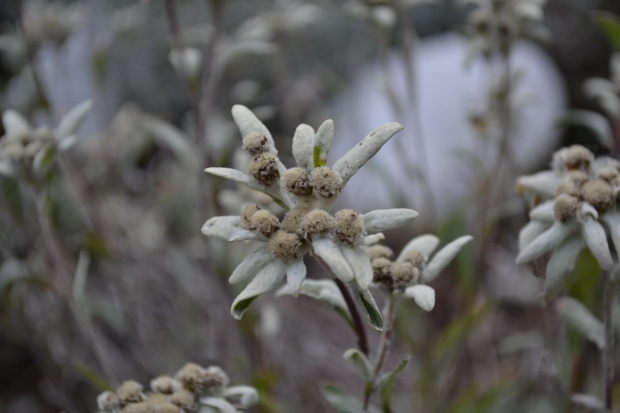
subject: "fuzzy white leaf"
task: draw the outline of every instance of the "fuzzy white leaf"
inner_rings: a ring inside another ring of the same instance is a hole
[[[430,311],[434,308],[435,302],[435,290],[427,285],[415,285],[406,288],[404,294],[406,296],[414,299],[414,300],[419,307],[425,311]]]
[[[366,232],[379,232],[399,227],[417,218],[419,214],[415,210],[400,208],[396,208],[394,209],[387,209],[375,210],[363,215],[364,225]]]
[[[601,224],[593,218],[585,220],[582,227],[582,233],[588,247],[599,263],[602,269],[606,271],[610,271],[614,265],[609,248],[605,231]]]
[[[340,247],[344,257],[346,259],[352,270],[357,283],[363,289],[367,289],[372,281],[373,277],[373,271],[369,257],[361,248],[357,247],[354,248],[344,245]]]
[[[272,260],[276,258],[273,255],[266,246],[262,246],[244,258],[242,262],[238,265],[229,278],[229,284],[235,284],[246,280],[253,276]]]
[[[317,163],[321,166],[327,164],[327,156],[333,140],[334,132],[334,122],[330,119],[323,122],[318,129],[316,135],[314,139],[313,150],[313,157],[316,157],[318,159],[313,159],[313,163]]]
[[[62,118],[56,130],[56,138],[60,140],[76,133],[79,127],[93,108],[92,100],[87,100],[77,105],[66,114]]]
[[[238,413],[234,406],[224,399],[219,397],[202,397],[199,404],[211,407],[217,409],[218,412],[223,413]]]
[[[280,260],[273,260],[260,270],[254,278],[246,287],[235,299],[231,308],[231,314],[236,319],[240,319],[251,303],[257,296],[270,290],[278,284],[286,274],[286,265]]]
[[[27,120],[20,114],[17,111],[9,109],[2,113],[2,120],[6,136],[13,136],[18,135],[30,133],[31,129]]]
[[[542,196],[546,198],[554,197],[556,188],[562,182],[562,177],[554,171],[544,171],[531,175],[519,177],[517,180],[517,192],[521,193],[528,191]]]
[[[352,361],[358,368],[365,382],[370,382],[373,375],[373,369],[371,364],[367,357],[363,353],[356,349],[348,349],[343,355],[343,359]]]
[[[350,266],[344,257],[340,248],[329,238],[316,238],[312,240],[312,246],[315,254],[321,258],[338,278],[344,282],[349,282],[353,280],[354,275]]]
[[[601,219],[607,227],[616,251],[616,255],[620,258],[620,214],[616,211],[610,211],[601,215]]]
[[[289,285],[290,289],[292,295],[296,297],[299,295],[303,282],[306,277],[306,267],[303,261],[295,261],[297,262],[290,263],[286,265],[287,284]]]
[[[567,297],[562,297],[557,300],[556,308],[561,316],[565,319],[567,323],[578,331],[586,338],[594,343],[602,350],[605,346],[605,336],[603,323],[597,318],[582,304],[573,298]]]
[[[257,238],[257,235],[247,230],[240,228],[239,226],[240,216],[219,216],[211,218],[205,222],[201,229],[201,231],[204,235],[219,238],[231,242],[253,240]]]
[[[556,221],[550,228],[542,233],[528,245],[525,249],[521,251],[517,258],[516,262],[519,266],[533,261],[547,253],[558,245],[572,233],[577,229],[576,224],[572,223],[564,224]]]
[[[388,140],[398,132],[403,129],[403,126],[395,122],[389,122],[377,128],[368,135],[350,150],[333,165],[333,170],[339,173],[343,181],[343,187],[354,174],[370,159],[375,155]]]
[[[566,278],[572,272],[576,260],[580,252],[586,247],[585,243],[581,237],[571,237],[558,246],[552,254],[547,264],[544,289],[544,299],[548,302],[557,296]]]
[[[377,234],[372,234],[364,237],[364,239],[363,243],[368,246],[373,245],[374,245],[385,240],[385,237],[383,233],[375,233]]]
[[[314,130],[308,125],[304,124],[300,124],[296,129],[293,139],[292,148],[292,152],[297,165],[302,168],[311,169],[313,168],[314,132]]]
[[[539,221],[552,222],[555,220],[554,207],[555,201],[553,200],[551,201],[547,201],[542,203],[531,210],[529,214],[530,219]]]
[[[458,238],[448,244],[433,256],[433,257],[426,267],[422,274],[422,283],[428,283],[435,279],[439,274],[456,256],[463,246],[473,240],[472,236],[467,235]]]
[[[522,251],[535,239],[541,234],[551,227],[549,223],[537,221],[529,221],[521,230],[519,234],[519,250]]]
[[[403,257],[411,251],[414,250],[419,252],[423,254],[426,258],[430,257],[440,243],[440,239],[434,235],[430,234],[425,234],[415,238],[408,242],[399,255],[397,261],[402,261]]]
[[[257,404],[259,400],[259,395],[255,388],[248,386],[238,385],[240,386],[230,386],[225,388],[223,392],[223,396],[227,398],[231,398],[238,399],[240,405],[245,408],[253,406]]]
[[[240,131],[243,139],[252,132],[259,133],[267,138],[267,146],[270,152],[277,154],[277,151],[271,134],[265,125],[246,107],[242,105],[234,105],[232,109],[232,116]]]

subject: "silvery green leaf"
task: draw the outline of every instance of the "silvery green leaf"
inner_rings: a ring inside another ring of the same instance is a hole
[[[417,218],[419,214],[415,210],[400,208],[396,208],[394,209],[387,209],[375,210],[363,215],[364,225],[366,232],[379,232],[399,227]]]
[[[73,134],[59,140],[57,146],[57,150],[58,148],[59,152],[64,152],[74,146],[77,142],[77,135]]]
[[[351,149],[333,165],[333,170],[339,173],[343,181],[343,187],[354,174],[370,159],[375,155],[388,140],[398,132],[403,129],[403,126],[395,122],[389,122],[377,128],[368,135],[360,142]]]
[[[193,170],[199,167],[200,163],[199,155],[192,143],[190,138],[184,132],[170,124],[155,117],[143,114],[140,123],[143,129],[149,133],[159,144],[170,149],[175,156],[181,163],[185,167],[189,170]]]
[[[364,239],[363,244],[369,246],[374,245],[385,240],[385,237],[383,233],[375,233],[377,234],[373,234],[365,236]]]
[[[380,396],[382,408],[384,413],[391,413],[392,411],[391,402],[394,384],[395,380],[397,376],[407,365],[411,357],[407,355],[392,371],[388,373],[381,379],[380,388]]]
[[[552,226],[537,237],[524,249],[520,253],[517,258],[516,263],[519,265],[526,264],[533,261],[547,253],[558,245],[567,237],[577,229],[576,223],[563,224],[556,221]]]
[[[344,257],[347,261],[354,275],[356,281],[362,289],[367,289],[372,281],[373,277],[373,271],[369,257],[360,247],[350,247],[346,245],[341,245],[340,247]]]
[[[542,196],[546,198],[551,198],[555,196],[555,191],[557,187],[562,181],[562,177],[554,171],[543,171],[532,175],[522,176],[518,178],[516,188],[518,193],[522,193],[528,191]]]
[[[283,198],[278,185],[274,185],[267,187],[251,176],[235,169],[215,167],[210,167],[205,169],[205,172],[210,174],[228,179],[245,185],[251,189],[262,192],[272,197],[277,202],[282,203]]]
[[[586,338],[594,343],[602,350],[605,346],[605,336],[603,323],[590,312],[585,306],[575,299],[568,297],[562,297],[557,300],[556,308],[561,316],[565,319],[568,324],[574,328]]]
[[[33,160],[32,164],[33,168],[37,173],[42,174],[48,171],[51,166],[54,159],[55,148],[52,142],[48,142],[38,151]]]
[[[247,230],[240,228],[239,226],[240,216],[218,216],[208,219],[201,228],[201,232],[206,236],[211,236],[231,242],[238,241],[245,241],[257,239],[257,235]]]
[[[304,124],[300,124],[296,129],[293,139],[292,148],[292,152],[297,165],[302,168],[311,169],[314,167],[313,162],[314,136],[314,130],[308,125]]]
[[[296,262],[286,264],[287,283],[290,287],[291,294],[296,297],[299,295],[301,288],[303,282],[306,277],[306,267],[303,261],[294,261]]]
[[[582,233],[588,247],[599,263],[599,264],[603,270],[608,271],[612,269],[614,265],[609,248],[605,231],[601,224],[593,218],[586,219],[582,226]]]
[[[353,298],[365,321],[372,327],[378,331],[382,331],[384,323],[382,315],[371,293],[366,289],[361,289],[355,281],[349,284],[351,288]]]
[[[448,244],[435,254],[431,260],[430,260],[422,274],[422,283],[428,283],[435,279],[439,274],[456,256],[463,246],[470,242],[474,237],[467,235],[458,238]]]
[[[266,137],[268,142],[268,147],[270,152],[277,154],[277,151],[271,134],[265,125],[246,107],[242,105],[233,105],[232,112],[233,118],[239,129],[243,138],[253,132],[257,132]]]
[[[257,404],[259,400],[259,395],[255,388],[248,386],[238,385],[240,386],[229,386],[225,388],[223,392],[223,396],[227,398],[232,398],[239,401],[238,402],[241,406],[245,408],[253,406]]]
[[[585,127],[591,130],[599,143],[607,147],[611,145],[613,141],[613,133],[610,125],[607,119],[602,115],[598,113],[586,110],[570,110],[559,122],[564,125],[577,125]]]
[[[238,413],[234,406],[224,399],[219,397],[200,397],[200,405],[208,406],[214,408],[221,413]]]
[[[537,221],[530,221],[520,230],[519,237],[519,250],[523,250],[535,239],[549,228],[549,223]]]
[[[20,114],[16,111],[10,109],[3,112],[2,116],[2,120],[5,131],[6,136],[11,136],[25,134],[29,133],[31,130],[30,126],[27,120]]]
[[[56,130],[56,138],[60,140],[76,133],[77,130],[91,110],[93,105],[91,100],[87,100],[77,105],[62,117]]]
[[[229,279],[229,284],[235,284],[246,280],[253,276],[268,263],[276,257],[269,251],[268,246],[262,246],[244,258],[242,262],[235,268]]]
[[[409,251],[413,250],[417,251],[421,253],[426,257],[430,257],[440,243],[440,239],[434,235],[430,234],[425,234],[415,238],[408,242],[399,255],[397,261],[402,261],[402,259]]]
[[[349,282],[353,280],[354,275],[350,266],[342,253],[341,249],[329,238],[314,238],[312,241],[312,246],[315,254],[321,258],[334,274],[337,277],[344,282]]]
[[[530,211],[529,216],[531,220],[551,222],[555,220],[554,207],[555,200],[550,200],[552,201],[547,201],[540,204],[535,207]]]
[[[351,360],[356,366],[359,370],[363,378],[367,382],[371,382],[373,374],[373,369],[369,360],[363,353],[356,349],[349,349],[344,353],[343,358],[346,360]]]
[[[280,260],[273,260],[260,270],[250,283],[246,287],[235,299],[231,308],[231,314],[236,319],[240,319],[254,299],[259,295],[264,293],[275,287],[282,279],[286,273],[286,265]]]
[[[419,307],[425,311],[430,311],[434,308],[435,302],[435,293],[434,289],[426,285],[419,284],[405,288],[404,294],[405,296],[413,299]]]
[[[322,123],[318,129],[313,144],[313,165],[316,167],[327,165],[327,157],[334,135],[334,122],[330,119]]]
[[[575,404],[584,407],[588,409],[602,412],[606,412],[605,404],[601,400],[594,396],[587,394],[583,394],[575,393],[570,396],[571,401]]]
[[[566,278],[572,272],[576,260],[581,251],[586,247],[585,243],[581,237],[575,236],[567,239],[557,247],[552,254],[547,264],[544,291],[544,297],[546,302],[548,302],[557,296]]]
[[[616,211],[609,211],[599,216],[603,222],[607,227],[616,251],[616,255],[620,258],[620,214]]]

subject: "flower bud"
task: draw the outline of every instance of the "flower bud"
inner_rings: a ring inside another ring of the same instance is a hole
[[[337,172],[326,166],[322,166],[313,170],[310,176],[310,182],[316,196],[324,198],[331,198],[339,193],[343,182],[341,177]]]
[[[371,261],[371,265],[373,269],[373,282],[383,284],[391,287],[392,283],[392,279],[390,275],[390,267],[391,263],[389,259],[382,257],[375,259]]]
[[[584,200],[592,205],[597,211],[602,212],[608,210],[614,203],[615,198],[613,189],[611,185],[605,181],[601,180],[595,180],[587,183],[582,188]]]
[[[255,213],[261,209],[258,205],[252,204],[250,204],[245,207],[241,215],[240,222],[240,227],[247,230],[251,230],[251,219],[254,214]]]
[[[128,405],[123,408],[122,413],[152,413],[153,409],[149,404],[141,402],[137,403],[133,403]]]
[[[350,245],[354,245],[364,232],[364,225],[363,220],[359,213],[351,209],[344,209],[339,211],[335,214],[336,224],[336,234],[339,240]]]
[[[119,409],[120,405],[120,401],[118,397],[113,393],[109,391],[100,394],[97,398],[97,403],[99,410],[105,413],[111,413]]]
[[[136,403],[142,401],[144,397],[142,392],[143,386],[137,382],[130,380],[131,381],[126,381],[117,389],[116,393],[122,405],[125,405],[131,403]]]
[[[408,262],[392,262],[389,271],[394,283],[398,287],[405,287],[418,280],[416,278],[417,273],[412,264]]]
[[[421,270],[426,262],[426,258],[420,251],[416,250],[410,250],[405,253],[403,257],[403,261],[410,263],[414,268]]]
[[[597,178],[605,181],[609,183],[611,183],[615,181],[619,176],[620,178],[620,172],[617,168],[612,166],[608,166],[603,168],[599,170],[597,174]]]
[[[167,404],[169,401],[169,397],[166,395],[159,393],[154,393],[149,395],[148,395],[144,401],[144,403],[145,403],[151,406],[159,406],[163,404]]]
[[[169,401],[176,406],[182,409],[186,412],[193,412],[197,410],[197,406],[194,394],[189,391],[185,389],[183,389],[173,393]]]
[[[176,380],[171,377],[167,376],[159,376],[151,381],[150,384],[152,391],[163,394],[171,394],[180,389],[182,385]]]
[[[310,184],[310,175],[307,170],[302,168],[296,167],[287,170],[282,179],[283,185],[286,191],[295,195],[302,196],[307,196],[312,195],[312,187]]]
[[[279,178],[279,173],[277,161],[277,157],[273,154],[269,152],[265,152],[251,156],[253,157],[248,161],[248,170],[249,174],[262,183],[268,186],[272,184],[275,180]]]
[[[324,234],[333,229],[335,224],[334,219],[329,213],[321,209],[314,209],[306,214],[301,223],[301,232],[305,235],[315,235]]]
[[[294,233],[300,230],[302,221],[305,216],[311,209],[305,206],[296,206],[289,211],[285,216],[282,222],[282,229],[287,232]]]
[[[552,163],[555,170],[588,170],[594,158],[594,156],[590,150],[580,145],[574,145],[567,148],[561,149],[554,154]]]
[[[565,223],[575,218],[578,211],[580,207],[580,202],[578,198],[565,194],[560,194],[556,199],[553,208],[556,221],[557,220],[560,222]]]
[[[280,230],[275,233],[269,240],[269,249],[275,256],[285,261],[291,261],[299,259],[299,251],[302,245],[302,243],[297,235]]]
[[[378,258],[383,258],[390,259],[394,256],[392,249],[386,246],[382,245],[374,245],[367,249],[367,254],[370,258],[371,262],[372,261]]]
[[[253,155],[259,154],[268,151],[268,141],[267,137],[257,132],[252,132],[243,139],[243,148],[248,152]]]
[[[557,196],[562,194],[566,194],[574,197],[579,198],[582,196],[581,189],[573,182],[569,180],[565,180],[556,187],[555,194]]]
[[[175,405],[171,403],[162,403],[155,406],[155,412],[158,413],[184,413],[180,408]]]
[[[265,210],[259,210],[252,215],[250,229],[266,238],[268,238],[276,232],[280,228],[280,224],[278,218],[269,211]]]
[[[211,366],[206,369],[206,381],[205,383],[207,388],[219,388],[226,387],[230,381],[227,375],[220,367],[216,366]]]
[[[578,170],[572,170],[567,173],[565,180],[569,181],[573,183],[578,187],[580,188],[591,179],[589,177],[585,172]]]
[[[187,363],[182,369],[178,371],[176,375],[176,379],[182,384],[184,388],[194,393],[200,393],[203,391],[205,383],[205,369],[201,366],[197,364],[193,363]]]

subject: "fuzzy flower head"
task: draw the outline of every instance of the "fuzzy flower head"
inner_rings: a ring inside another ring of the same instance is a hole
[[[248,152],[247,172],[225,168],[207,168],[205,172],[233,180],[268,195],[285,210],[282,219],[253,203],[245,208],[240,216],[215,217],[208,220],[201,229],[204,234],[230,241],[255,241],[262,244],[237,267],[229,279],[231,283],[250,281],[232,303],[231,314],[239,319],[257,296],[273,289],[284,277],[294,296],[299,294],[306,275],[304,256],[309,253],[341,280],[366,292],[374,276],[370,260],[364,250],[366,235],[398,227],[417,217],[416,211],[405,209],[391,209],[372,211],[365,214],[347,208],[332,214],[330,209],[349,180],[392,136],[403,128],[398,123],[388,123],[373,131],[331,166],[327,166],[327,156],[335,133],[332,120],[325,121],[315,132],[312,127],[302,124],[296,130],[292,140],[292,152],[296,165],[288,169],[280,160],[270,132],[248,108],[236,104],[231,111],[242,136],[244,150]],[[372,297],[362,293],[366,303],[361,306],[367,308]]]
[[[229,386],[230,381],[227,374],[220,367],[212,366],[206,368],[194,363],[188,363],[180,369],[175,378],[168,376],[159,376],[151,381],[152,393],[143,393],[143,385],[131,380],[124,382],[115,393],[105,392],[98,396],[97,403],[101,413],[192,413],[197,412],[204,407],[208,410],[214,409],[218,411],[235,412],[239,409],[243,410],[254,405],[258,402],[258,394],[254,388],[247,386]]]
[[[559,293],[567,276],[571,273],[576,259],[583,249],[588,248],[596,258],[602,269],[609,270],[615,265],[607,239],[612,240],[617,256],[620,249],[620,216],[617,199],[620,188],[618,180],[620,173],[620,162],[614,159],[605,157],[597,158],[588,150],[582,146],[574,145],[560,150],[553,155],[552,170],[518,178],[517,188],[526,195],[535,193],[537,200],[529,214],[530,221],[521,231],[519,238],[520,253],[517,258],[517,263],[529,265],[547,257],[545,284],[545,300],[551,300]]]
[[[32,179],[45,173],[53,164],[56,154],[68,150],[76,141],[75,132],[91,109],[91,101],[86,101],[77,106],[64,116],[55,130],[51,130],[45,127],[33,129],[25,118],[14,110],[7,110],[2,115],[2,122],[6,134],[0,138],[0,174],[19,178]]]

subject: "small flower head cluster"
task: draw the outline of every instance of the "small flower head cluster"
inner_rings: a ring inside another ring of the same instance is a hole
[[[64,116],[55,130],[44,127],[33,129],[24,117],[12,110],[5,111],[2,116],[2,122],[6,134],[0,138],[0,174],[21,178],[27,177],[31,178],[46,171],[54,159],[55,153],[67,150],[76,142],[75,132],[92,107],[90,101],[86,101],[77,106]]]
[[[99,395],[97,401],[100,413],[187,413],[198,412],[202,406],[215,408],[219,411],[237,412],[236,406],[244,408],[254,405],[258,400],[258,395],[253,388],[246,386],[229,386],[229,379],[227,375],[221,368],[214,366],[206,368],[194,363],[187,363],[174,377],[166,376],[159,376],[150,382],[150,392],[145,390],[141,384],[132,380],[126,381],[114,392],[107,391]]]
[[[517,264],[528,264],[553,251],[546,269],[545,296],[549,300],[557,294],[566,276],[570,273],[579,252],[588,246],[603,270],[610,270],[615,265],[607,240],[609,235],[616,249],[616,256],[620,248],[620,215],[618,208],[617,196],[620,191],[620,161],[606,157],[597,158],[585,147],[575,145],[558,151],[553,156],[552,169],[532,175],[520,177],[517,182],[517,191],[526,195],[533,206],[530,212],[530,221],[521,231],[519,241],[521,251],[517,259]]]
[[[426,234],[415,238],[408,243],[395,260],[393,250],[383,245],[374,245],[367,248],[367,253],[371,260],[374,275],[373,280],[373,285],[395,295],[411,298],[425,311],[429,311],[433,309],[435,302],[435,293],[433,289],[425,284],[435,279],[439,274],[455,257],[462,247],[472,240],[472,236],[463,236],[451,242],[431,258],[440,241],[435,235]]]
[[[207,168],[206,172],[227,178],[269,195],[287,211],[282,221],[267,210],[251,204],[244,209],[241,216],[215,217],[208,220],[202,228],[203,234],[231,241],[257,241],[264,244],[240,263],[229,279],[231,283],[253,279],[234,301],[231,311],[235,318],[240,318],[254,298],[271,289],[285,276],[295,296],[299,292],[307,271],[302,259],[306,253],[311,253],[325,264],[336,277],[363,290],[367,289],[372,280],[372,268],[368,257],[363,250],[366,235],[398,227],[417,217],[417,212],[407,209],[378,210],[363,214],[350,209],[343,209],[332,215],[330,208],[348,181],[402,126],[396,123],[388,123],[372,132],[331,167],[327,166],[327,156],[334,134],[333,122],[329,120],[323,123],[316,132],[308,125],[300,125],[295,132],[292,151],[297,166],[287,169],[278,157],[271,134],[249,109],[237,104],[231,111],[243,137],[243,147],[250,155],[247,165],[247,173],[229,168]]]
[[[478,7],[470,13],[468,20],[468,35],[472,41],[473,55],[480,54],[488,58],[496,51],[506,55],[514,43],[518,38],[532,38],[540,40],[547,37],[546,30],[542,23],[544,17],[543,10],[545,0],[470,0],[466,2],[475,3]]]

